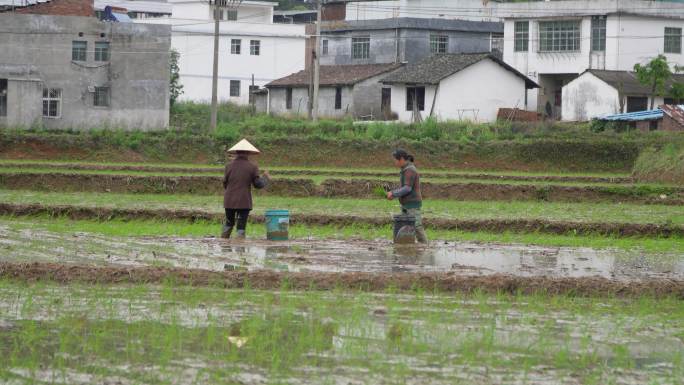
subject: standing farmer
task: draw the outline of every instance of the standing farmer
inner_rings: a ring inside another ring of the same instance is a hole
[[[223,227],[221,238],[229,239],[234,227],[237,226],[237,239],[245,239],[245,234],[246,226],[249,214],[252,209],[252,199],[251,190],[252,186],[258,189],[265,188],[271,176],[266,171],[260,178],[258,167],[249,161],[248,156],[251,154],[258,154],[261,152],[244,138],[227,152],[237,156],[226,166],[223,180],[224,194],[224,205],[226,217],[226,223]]]
[[[422,205],[422,199],[419,173],[414,163],[414,157],[401,149],[397,149],[392,154],[395,166],[401,169],[400,176],[401,187],[387,193],[387,199],[392,200],[398,197],[402,209],[402,213],[415,217],[415,228],[417,241],[426,245],[428,241],[422,222],[422,215],[421,211]]]

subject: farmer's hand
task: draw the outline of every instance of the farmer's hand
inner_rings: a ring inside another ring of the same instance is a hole
[[[394,197],[391,191],[387,193],[387,199],[389,200],[393,200],[394,198]]]
[[[263,176],[269,179],[271,178],[270,173],[268,171],[264,171],[263,174]]]

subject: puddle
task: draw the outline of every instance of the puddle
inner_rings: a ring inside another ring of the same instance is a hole
[[[651,254],[618,250],[598,250],[586,248],[557,248],[515,245],[464,243],[435,241],[428,247],[414,245],[396,246],[387,241],[321,240],[293,240],[285,242],[273,242],[257,240],[229,241],[213,238],[122,238],[83,233],[65,234],[28,230],[16,230],[0,225],[0,261],[13,262],[49,262],[106,265],[149,266],[196,268],[214,271],[245,271],[268,270],[288,272],[444,272],[467,276],[484,276],[501,273],[524,277],[542,276],[556,278],[600,277],[617,280],[664,279],[684,280],[684,256]]]

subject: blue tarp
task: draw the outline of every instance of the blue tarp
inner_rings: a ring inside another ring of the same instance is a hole
[[[662,119],[664,114],[662,110],[658,108],[659,109],[636,112],[611,115],[596,118],[597,120],[608,121],[644,121],[657,120]]]

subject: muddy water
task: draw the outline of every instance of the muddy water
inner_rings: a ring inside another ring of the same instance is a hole
[[[620,310],[620,303],[586,302],[585,309],[602,308],[585,314],[559,308],[551,309],[524,302],[487,299],[457,299],[437,296],[367,295],[360,299],[350,295],[325,293],[316,298],[296,293],[251,293],[202,289],[200,293],[157,291],[155,287],[144,291],[120,288],[32,287],[6,285],[0,287],[0,342],[8,340],[25,342],[27,349],[9,350],[13,365],[0,366],[15,376],[18,385],[33,379],[66,384],[135,384],[144,374],[147,383],[192,384],[216,383],[217,375],[226,383],[259,384],[276,383],[299,384],[536,384],[583,384],[589,369],[605,380],[597,383],[632,384],[671,384],[682,363],[675,358],[684,347],[682,322],[646,312],[636,316]],[[166,361],[153,354],[141,357],[130,352],[153,347],[169,349],[176,335],[182,336],[183,348],[164,350]],[[96,341],[108,341],[112,335],[130,343],[132,349],[110,352],[109,345],[98,347]],[[238,355],[233,354],[230,339],[216,345],[215,340],[224,340],[223,329],[244,340]],[[169,341],[137,340],[139,327],[149,334],[164,336]],[[288,368],[274,369],[269,357],[283,354]],[[600,363],[588,369],[574,367],[582,356]],[[83,338],[59,347],[50,333],[66,338]],[[29,353],[42,348],[47,354],[37,362]],[[320,334],[316,340],[305,337],[313,329]],[[87,359],[80,346],[91,343]],[[529,368],[510,362],[531,362]],[[92,329],[101,340],[88,338]],[[618,359],[627,359],[634,364],[618,363]],[[87,360],[88,366],[70,364]],[[46,331],[37,335],[31,327]],[[23,362],[39,364],[28,368]]]
[[[251,240],[237,242],[211,238],[131,238],[111,237],[84,233],[62,234],[38,230],[15,229],[0,224],[0,261],[25,262],[30,261],[95,264],[99,265],[166,266],[207,269],[215,271],[228,270],[257,270],[264,269],[295,272],[311,271],[330,272],[447,272],[460,275],[476,276],[505,273],[518,276],[579,277],[600,277],[619,280],[636,280],[648,278],[684,280],[684,256],[650,254],[612,250],[597,250],[585,248],[555,248],[513,245],[433,242],[429,247],[413,246],[397,246],[385,241],[319,240],[314,239],[274,242]]]

